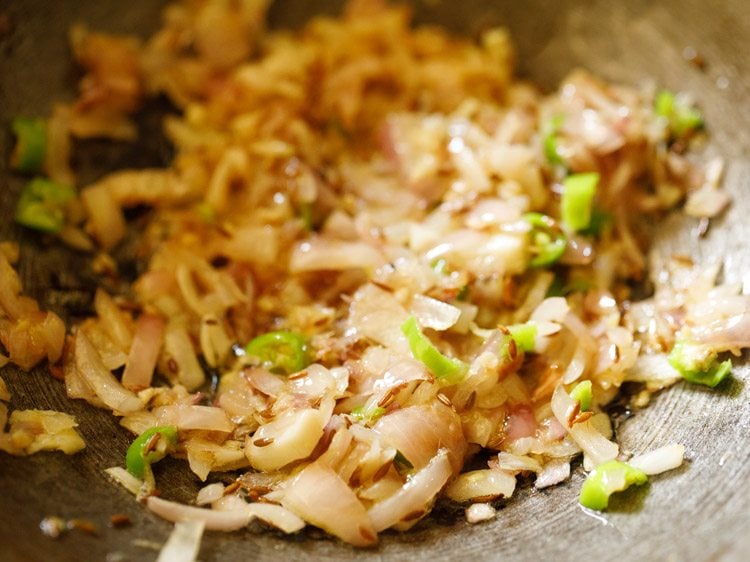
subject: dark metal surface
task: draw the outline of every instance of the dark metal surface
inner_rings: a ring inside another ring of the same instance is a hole
[[[618,434],[625,450],[644,451],[672,442],[685,443],[689,462],[677,471],[653,478],[647,489],[631,494],[600,519],[583,513],[575,501],[583,476],[578,468],[569,483],[542,492],[522,491],[492,522],[473,527],[449,517],[433,517],[405,535],[385,534],[378,550],[356,551],[335,541],[308,536],[287,538],[256,528],[228,535],[207,534],[200,552],[201,561],[294,559],[443,560],[748,560],[750,553],[750,396],[746,355],[735,370],[735,381],[714,392],[681,384],[657,396],[649,407],[624,423]],[[508,25],[517,41],[521,71],[549,89],[572,68],[582,65],[609,79],[632,83],[653,80],[668,88],[692,91],[703,109],[712,134],[711,149],[728,157],[726,184],[734,199],[733,206],[700,243],[692,234],[694,223],[674,215],[658,226],[658,244],[665,250],[692,254],[699,263],[724,262],[726,279],[740,281],[749,273],[750,157],[750,4],[747,0],[626,2],[560,0],[432,2],[416,3],[418,21],[438,22],[469,34],[496,22]],[[13,393],[11,408],[45,407],[76,414],[88,448],[74,457],[47,453],[19,459],[0,453],[0,561],[154,560],[157,553],[140,540],[162,543],[172,527],[146,512],[129,494],[108,481],[101,468],[121,464],[129,437],[109,414],[65,398],[63,385],[39,369],[27,375],[6,367],[1,373]],[[49,244],[49,240],[16,227],[10,218],[22,180],[6,171],[10,141],[7,120],[17,114],[48,115],[53,100],[73,97],[76,76],[65,37],[70,24],[80,20],[97,29],[146,35],[157,26],[161,1],[8,0],[0,4],[0,25],[7,16],[10,28],[0,27],[0,237],[18,240],[22,247],[21,273],[28,290],[61,314],[86,305],[91,288],[82,259]],[[164,146],[152,134],[137,145],[86,145],[78,163],[89,180],[109,169],[126,164],[156,164],[165,157]],[[42,536],[37,525],[46,514],[91,519],[100,529],[97,537],[74,531],[55,541]],[[305,0],[277,0],[272,9],[272,23],[296,25],[328,3]],[[156,469],[160,487],[187,498],[197,487],[191,475],[176,462],[166,461]],[[694,47],[708,62],[703,72],[684,60],[683,49]],[[111,530],[106,523],[115,512],[130,515],[132,527]],[[144,130],[153,129],[158,120],[145,117]]]

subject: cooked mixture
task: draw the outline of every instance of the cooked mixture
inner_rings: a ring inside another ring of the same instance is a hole
[[[609,84],[583,71],[575,71],[549,96],[513,76],[513,50],[506,29],[490,29],[472,41],[433,27],[411,27],[408,9],[370,0],[352,0],[338,19],[318,17],[295,32],[265,30],[266,0],[193,0],[167,7],[160,30],[146,41],[75,28],[70,33],[73,55],[84,71],[77,100],[56,106],[47,118],[18,117],[12,124],[17,141],[11,164],[30,179],[19,198],[16,221],[91,256],[92,267],[119,290],[97,289],[90,318],[70,327],[23,295],[16,271],[17,245],[0,244],[0,360],[27,370],[45,359],[70,396],[111,411],[134,437],[121,466],[106,469],[150,510],[178,524],[168,548],[196,539],[204,529],[235,531],[257,518],[290,534],[312,524],[355,546],[374,545],[384,529],[408,530],[427,515],[442,495],[465,506],[470,523],[495,517],[498,499],[512,497],[519,474],[539,489],[567,480],[577,458],[589,474],[579,500],[587,509],[606,509],[610,495],[682,463],[684,448],[676,443],[632,457],[616,443],[606,408],[626,381],[640,383],[636,403],[679,380],[714,387],[731,373],[731,354],[749,345],[749,302],[737,286],[716,285],[720,266],[693,268],[688,256],[649,256],[649,228],[668,210],[681,205],[703,230],[730,202],[720,187],[723,163],[694,156],[704,131],[702,116],[686,94]],[[116,170],[92,185],[80,185],[70,164],[72,139],[96,137],[139,142],[132,117],[148,96],[166,96],[176,109],[164,116],[164,133],[175,148],[169,168]],[[0,449],[20,455],[51,448],[73,453],[84,446],[70,415],[38,410],[12,412],[6,433],[7,407],[2,402]],[[185,459],[196,478],[207,483],[191,506],[171,501],[169,489],[160,489],[158,461],[167,454]],[[138,257],[137,276],[131,280],[117,272],[123,246]],[[650,278],[654,294],[643,301],[632,294]]]

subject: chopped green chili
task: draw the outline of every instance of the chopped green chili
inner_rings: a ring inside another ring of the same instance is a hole
[[[555,263],[564,253],[567,243],[567,238],[554,220],[550,217],[540,213],[532,212],[527,213],[523,216],[524,220],[530,224],[531,228],[531,252],[533,256],[530,261],[530,267],[543,267]]]
[[[76,195],[74,188],[70,186],[56,183],[44,178],[35,178],[25,185],[20,195],[15,214],[16,221],[23,226],[50,233],[55,233],[60,231],[64,225],[65,219],[65,209],[68,203],[74,199]]]
[[[581,233],[592,236],[598,236],[613,223],[613,217],[611,213],[606,212],[594,207],[591,212],[590,222],[588,226],[580,231]]]
[[[561,201],[561,220],[566,227],[573,231],[580,231],[589,227],[591,221],[593,202],[600,177],[598,173],[581,173],[567,176],[563,182],[563,189]]]
[[[544,153],[548,160],[551,164],[564,166],[565,164],[558,150],[558,133],[564,121],[564,115],[555,115],[546,122],[542,128]]]
[[[585,412],[590,409],[593,396],[592,389],[592,382],[588,380],[579,383],[574,387],[570,393],[570,396],[579,403],[580,409],[581,412]]]
[[[195,205],[194,209],[202,221],[208,224],[214,223],[216,219],[216,213],[213,207],[209,203],[205,202],[202,202]]]
[[[526,353],[533,352],[535,348],[535,341],[538,330],[536,323],[532,322],[528,322],[523,324],[518,324],[507,326],[507,328],[519,348]]]
[[[697,345],[682,341],[677,341],[668,357],[668,361],[679,373],[684,379],[691,383],[700,384],[713,388],[723,381],[730,373],[733,367],[731,358],[719,363],[716,353],[704,346]]]
[[[580,504],[588,508],[601,511],[607,508],[610,497],[613,493],[622,491],[632,485],[641,485],[647,482],[648,476],[642,471],[625,463],[615,460],[610,460],[596,467],[587,477],[582,487],[579,498]]]
[[[313,206],[311,202],[303,202],[299,204],[298,211],[299,215],[305,229],[310,232],[315,230],[315,223],[313,211]]]
[[[364,406],[352,408],[351,415],[355,420],[365,423],[373,423],[383,415],[386,411],[384,408],[377,406],[366,408]]]
[[[556,275],[545,296],[546,297],[566,296],[575,292],[586,292],[592,287],[592,283],[589,281],[584,279],[574,278],[566,282],[562,276]]]
[[[440,380],[453,384],[460,382],[464,377],[467,371],[467,366],[459,360],[450,358],[442,354],[421,331],[414,316],[410,316],[401,326],[401,330],[406,337],[413,356],[420,361]]]
[[[460,289],[456,296],[456,300],[463,302],[467,301],[469,298],[470,288],[468,284],[464,284]]]
[[[437,273],[442,275],[448,273],[448,266],[447,262],[444,258],[435,259],[431,264],[432,269]]]
[[[10,167],[24,173],[38,173],[42,167],[45,159],[47,142],[46,138],[47,130],[46,122],[40,118],[16,117],[11,123],[11,128],[16,138],[16,143],[11,156]]]
[[[694,107],[690,106],[673,93],[666,90],[663,90],[657,94],[654,107],[656,115],[668,119],[670,130],[676,137],[681,137],[687,134],[700,129],[704,126],[704,122],[701,112]]]
[[[157,462],[163,458],[172,449],[177,445],[177,429],[172,426],[160,426],[150,428],[146,430],[134,440],[126,452],[126,467],[128,472],[139,479],[143,479],[146,474],[150,472],[152,463]],[[154,439],[159,440],[154,443]]]
[[[289,374],[297,372],[308,366],[312,361],[310,346],[306,337],[296,332],[282,331],[273,331],[258,336],[249,342],[245,347],[246,354],[261,360],[263,366],[276,373]]]
[[[394,458],[393,462],[398,472],[402,474],[411,471],[414,467],[412,463],[399,451],[397,451]]]

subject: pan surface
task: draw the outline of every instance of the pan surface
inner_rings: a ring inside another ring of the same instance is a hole
[[[256,527],[229,535],[210,533],[204,538],[199,560],[384,560],[697,560],[747,560],[750,552],[750,373],[746,353],[736,364],[733,380],[716,391],[680,384],[654,397],[651,405],[620,425],[618,438],[626,450],[645,451],[673,442],[684,443],[689,461],[681,469],[653,478],[650,485],[629,494],[602,517],[587,516],[576,503],[584,472],[578,467],[568,483],[542,491],[524,490],[505,507],[494,521],[473,527],[443,511],[404,535],[385,533],[378,549],[360,551],[311,533],[286,539]],[[570,70],[581,65],[610,80],[636,84],[652,80],[667,88],[692,92],[703,110],[712,135],[709,150],[727,157],[725,184],[734,204],[701,241],[694,234],[695,223],[674,214],[656,226],[657,243],[663,253],[688,253],[700,264],[722,262],[727,281],[750,281],[750,197],[750,4],[745,0],[626,1],[591,0],[464,1],[434,0],[414,3],[417,22],[439,23],[469,35],[494,23],[509,26],[518,48],[520,72],[550,90]],[[27,375],[8,366],[1,372],[12,393],[11,409],[44,408],[71,412],[78,420],[88,448],[73,457],[47,452],[24,458],[0,455],[0,561],[153,560],[172,527],[140,507],[127,492],[110,483],[101,469],[122,464],[129,437],[110,414],[66,398],[63,387],[40,367]],[[11,141],[7,123],[13,115],[48,115],[54,99],[73,99],[77,75],[67,45],[67,30],[72,23],[82,21],[95,29],[146,36],[157,27],[162,0],[98,1],[19,0],[0,3],[0,239],[18,240],[22,249],[21,273],[27,291],[64,317],[76,317],[88,308],[95,279],[81,258],[13,224],[12,213],[23,180],[6,170]],[[170,149],[157,133],[160,107],[147,107],[140,121],[144,139],[135,145],[85,143],[74,162],[85,182],[117,167],[164,164]],[[337,11],[337,3],[308,0],[277,0],[270,11],[273,26],[298,26],[313,13]],[[159,485],[176,497],[190,498],[196,488],[195,480],[179,462],[165,461],[158,468]],[[42,535],[38,524],[46,515],[89,519],[99,528],[96,536],[74,531],[54,541]],[[121,530],[107,527],[111,514],[127,514],[134,524]],[[687,63],[682,52],[693,48],[707,61],[704,70]]]

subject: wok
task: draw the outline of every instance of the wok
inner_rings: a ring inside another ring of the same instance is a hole
[[[497,520],[473,527],[445,508],[405,535],[385,533],[377,549],[360,551],[310,532],[286,539],[256,527],[229,535],[208,533],[199,554],[202,561],[253,559],[474,560],[632,559],[651,560],[748,560],[750,550],[750,394],[746,353],[737,364],[732,381],[713,392],[682,383],[654,397],[651,406],[621,424],[618,437],[626,450],[646,451],[671,442],[685,443],[689,461],[680,469],[652,479],[652,484],[628,494],[603,517],[587,516],[575,501],[584,475],[578,466],[569,482],[543,491],[525,490],[498,513]],[[735,201],[729,211],[714,223],[705,239],[697,240],[694,222],[674,214],[655,225],[655,236],[662,251],[689,254],[700,264],[723,261],[725,279],[741,282],[750,270],[750,223],[750,159],[750,4],[743,0],[629,1],[625,2],[558,0],[499,1],[465,0],[460,3],[437,0],[415,4],[417,22],[437,22],[469,35],[492,24],[506,24],[512,31],[519,50],[520,72],[550,90],[570,69],[581,65],[611,80],[633,83],[653,80],[670,89],[691,91],[704,111],[711,132],[710,150],[727,156],[726,187]],[[88,447],[76,456],[45,452],[24,459],[0,455],[0,561],[74,560],[154,560],[157,554],[147,542],[162,543],[172,528],[135,503],[129,494],[108,481],[101,468],[122,464],[129,437],[111,415],[65,397],[63,385],[39,368],[27,375],[8,366],[1,372],[12,392],[11,408],[49,408],[75,414]],[[88,309],[95,280],[82,258],[14,225],[11,214],[23,180],[6,170],[11,141],[6,122],[15,114],[48,115],[53,99],[72,99],[77,77],[67,46],[66,29],[77,20],[97,29],[146,35],[157,27],[162,0],[97,1],[16,0],[0,5],[0,238],[19,241],[22,251],[21,273],[27,290],[46,306],[71,319]],[[169,158],[169,147],[157,134],[161,108],[158,103],[146,107],[140,119],[141,131],[151,131],[136,145],[83,142],[74,163],[85,182],[115,167],[157,165]],[[338,3],[306,0],[278,0],[271,9],[271,24],[298,26],[314,12],[336,12]],[[179,462],[167,461],[159,465],[159,487],[187,500],[196,491],[196,481]],[[97,536],[74,531],[54,541],[40,534],[39,521],[47,515],[89,519],[98,526]],[[126,513],[134,523],[125,529],[108,528],[110,514]],[[702,70],[684,59],[683,49],[693,47],[707,62]]]

